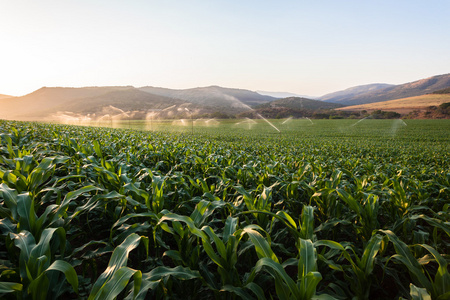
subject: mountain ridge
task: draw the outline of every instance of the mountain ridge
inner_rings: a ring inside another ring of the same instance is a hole
[[[276,98],[268,96],[261,95],[253,91],[242,89],[226,88],[213,85],[214,86],[192,88],[188,89],[172,89],[148,86],[138,88],[146,92],[158,95],[180,99],[193,103],[206,106],[212,106],[240,108],[248,109],[252,106],[271,101],[276,100]]]
[[[107,115],[111,116],[137,116],[141,118],[149,113],[154,114],[164,109],[164,113],[157,113],[163,116],[172,117],[182,116],[231,117],[238,116],[242,113],[251,112],[253,108],[262,109],[270,115],[274,115],[269,110],[279,111],[277,115],[284,114],[294,111],[300,115],[302,110],[322,110],[337,109],[332,104],[342,106],[372,103],[405,98],[434,93],[447,93],[450,86],[450,74],[443,74],[399,85],[393,85],[382,83],[378,83],[352,87],[345,90],[325,95],[316,100],[299,97],[276,98],[249,90],[221,87],[217,85],[187,89],[171,89],[159,87],[146,86],[138,88],[131,86],[96,86],[76,88],[72,87],[43,87],[26,95],[19,97],[11,97],[7,95],[0,95],[0,118],[24,120],[40,120],[52,117],[56,114],[68,114],[79,117]],[[306,107],[311,104],[310,108]]]
[[[446,74],[438,75],[402,84],[396,85],[376,84],[372,84],[354,87],[341,91],[325,95],[319,98],[319,100],[347,105],[355,105],[381,102],[422,95],[450,87],[450,74]],[[356,89],[358,88],[362,88],[361,92],[357,93],[352,93],[352,89]],[[364,87],[371,87],[375,87],[373,90],[367,89],[363,91]]]

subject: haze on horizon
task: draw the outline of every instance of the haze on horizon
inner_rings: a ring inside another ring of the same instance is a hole
[[[124,85],[143,86],[148,85],[179,89],[215,85],[229,87],[317,96],[358,85],[373,83],[399,84],[450,72],[448,28],[450,28],[450,1],[407,1],[336,1],[332,0],[316,1],[186,1],[81,1],[32,0],[14,1],[0,0],[0,94],[19,96],[29,93],[43,86],[64,86],[68,87]]]

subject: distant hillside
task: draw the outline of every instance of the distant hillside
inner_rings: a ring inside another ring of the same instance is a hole
[[[129,118],[140,119],[145,118],[147,113],[152,112],[159,115],[159,111],[170,107],[172,112],[176,112],[181,110],[184,115],[186,113],[185,108],[192,110],[199,110],[196,106],[181,100],[147,93],[134,88],[113,91],[98,96],[78,99],[71,104],[52,108],[52,110],[46,111],[46,114],[54,116],[61,112],[73,112],[79,115],[88,115],[96,119],[103,117],[107,115],[112,116],[116,116],[116,118]]]
[[[352,87],[344,90],[335,92],[319,97],[318,100],[334,103],[340,103],[345,104],[345,102],[352,101],[352,99],[356,99],[367,94],[368,93],[372,93],[379,90],[383,90],[387,88],[394,87],[395,85],[386,84],[380,83],[374,83],[376,84],[371,84]]]
[[[52,87],[50,88],[44,87],[24,96],[0,100],[0,118],[11,119],[30,119],[42,118],[45,111],[50,111],[55,107],[62,107],[69,104],[76,99],[97,96],[111,91],[123,89],[128,89],[131,87],[94,87],[74,88]]]
[[[282,107],[296,109],[316,110],[333,109],[338,108],[343,106],[342,104],[330,103],[322,101],[298,97],[289,97],[273,101],[269,103],[259,105],[254,108]]]
[[[352,90],[367,87],[367,86],[356,87],[343,91],[323,96],[320,99],[328,102],[339,103],[347,105],[355,105],[386,101],[422,95],[450,87],[450,74],[445,74],[427,78],[412,82],[399,85],[383,87],[381,86],[375,86],[375,89],[360,92],[355,94],[351,92]]]
[[[360,111],[365,110],[369,112],[376,110],[390,111],[394,111],[403,114],[409,113],[415,110],[425,110],[431,106],[438,106],[443,103],[450,102],[450,94],[428,94],[419,96],[411,97],[388,101],[372,103],[365,104],[352,106],[347,106],[342,108],[338,108],[338,110],[347,111]]]
[[[88,115],[94,115],[98,118],[105,114],[116,115],[131,112],[145,114],[149,110],[157,110],[166,108],[170,106],[180,106],[187,103],[184,101],[147,93],[131,87],[88,87],[86,88],[42,88],[28,95],[11,99],[4,99],[0,100],[0,118],[10,119],[31,120],[51,119],[62,113],[67,114],[81,116]]]
[[[128,86],[123,87],[93,87],[79,88],[45,87],[27,95],[21,97],[0,99],[0,118],[22,120],[42,120],[49,119],[54,120],[64,118],[81,119],[118,118],[129,118],[142,119],[149,113],[157,117],[172,117],[176,118],[181,117],[201,116],[226,118],[251,109],[244,103],[259,102],[275,98],[263,96],[250,91],[215,87],[192,89],[179,94],[176,89],[174,93],[160,92],[165,89],[146,88],[138,89]],[[176,98],[177,94],[185,97],[188,101]],[[157,93],[148,93],[149,89]],[[165,96],[160,94],[170,95]]]
[[[204,106],[213,107],[222,107],[238,109],[242,111],[249,110],[248,106],[252,106],[276,100],[276,98],[259,94],[248,90],[225,88],[217,86],[203,87],[180,90],[178,90],[146,86],[138,89],[149,93],[183,100]]]
[[[263,116],[267,118],[284,118],[293,117],[295,118],[312,117],[318,114],[327,113],[329,116],[330,110],[343,106],[341,104],[329,103],[321,101],[298,97],[289,97],[262,104],[254,107],[254,110],[244,112],[238,115],[238,117],[258,118],[259,116]]]
[[[450,94],[450,87],[447,88],[439,90],[433,92],[432,94]]]
[[[13,96],[6,95],[2,94],[0,94],[0,99],[11,98],[13,98]]]
[[[261,95],[271,96],[272,97],[282,99],[282,98],[295,97],[305,98],[312,99],[316,99],[317,97],[308,96],[306,95],[302,95],[286,92],[277,92],[263,91],[257,90],[256,92]]]

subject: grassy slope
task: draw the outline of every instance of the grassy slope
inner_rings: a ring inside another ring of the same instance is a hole
[[[13,97],[13,96],[8,95],[0,94],[0,99],[14,98]]]
[[[342,96],[333,100],[326,100],[326,101],[344,104],[347,105],[358,105],[381,102],[412,97],[429,94],[435,91],[447,88],[450,86],[450,74],[444,74],[419,80],[412,82],[380,89],[378,89],[355,95]]]
[[[364,110],[371,111],[375,110],[394,111],[401,113],[407,113],[414,110],[418,110],[425,109],[430,106],[437,106],[443,103],[450,102],[450,94],[426,94],[428,95],[417,96],[388,101],[358,105],[344,107],[342,108],[338,108],[338,110],[351,111],[359,111]]]
[[[0,118],[11,119],[32,119],[38,119],[46,116],[46,112],[50,111],[54,108],[73,104],[75,99],[99,96],[106,93],[117,90],[130,89],[130,87],[95,87],[73,88],[64,88],[58,87],[50,88],[44,87],[27,95],[10,99],[2,99],[0,102]]]

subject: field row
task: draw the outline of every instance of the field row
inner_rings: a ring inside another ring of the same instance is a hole
[[[97,299],[302,299],[396,299],[400,297],[418,299],[450,299],[450,275],[448,270],[450,235],[450,121],[391,120],[335,121],[279,120],[259,121],[251,126],[240,127],[230,121],[189,131],[184,126],[172,131],[147,131],[0,121],[0,262],[0,295],[6,299],[47,299],[66,298]]]

